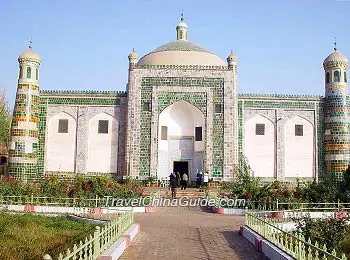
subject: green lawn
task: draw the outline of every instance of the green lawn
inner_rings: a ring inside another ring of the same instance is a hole
[[[43,255],[50,254],[55,259],[57,259],[59,253],[63,253],[68,248],[72,248],[74,244],[82,240],[94,231],[94,226],[84,223],[71,221],[66,217],[52,217],[27,214],[16,214],[0,213],[0,260],[35,260],[42,259]]]

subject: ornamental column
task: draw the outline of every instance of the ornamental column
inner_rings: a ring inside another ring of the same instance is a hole
[[[37,173],[38,137],[39,107],[39,67],[41,61],[39,55],[32,50],[31,42],[30,41],[29,49],[20,55],[18,59],[19,65],[18,85],[11,127],[11,136],[9,148],[9,174],[18,179],[26,181],[28,179],[36,177]]]
[[[336,47],[335,47],[333,52],[325,59],[323,65],[325,72],[325,110],[324,139],[325,163],[325,173],[335,175],[338,179],[341,178],[349,163],[350,155],[350,140],[349,136],[350,132],[350,120],[347,105],[348,88],[347,75],[348,59],[338,51]]]

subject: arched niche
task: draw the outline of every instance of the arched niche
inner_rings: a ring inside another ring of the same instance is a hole
[[[312,123],[305,119],[301,117],[297,116],[287,121],[284,127],[285,157],[284,159],[285,163],[285,177],[295,177],[293,178],[302,177],[314,177],[314,128]]]
[[[90,119],[88,125],[88,145],[87,168],[87,173],[117,173],[118,157],[118,121],[112,116],[106,113],[99,113]]]
[[[74,165],[76,137],[76,120],[69,114],[65,112],[60,112],[49,119],[47,123],[48,124],[47,129],[46,156],[46,171],[65,172],[74,172]]]
[[[158,136],[158,177],[167,177],[173,170],[174,161],[188,161],[189,167],[188,173],[193,174],[197,168],[202,170],[203,166],[205,143],[205,135],[206,131],[205,126],[206,121],[203,113],[195,106],[184,100],[180,100],[165,108],[159,115]]]
[[[274,124],[270,120],[263,116],[259,115],[255,115],[246,121],[244,127],[244,154],[247,158],[249,164],[253,171],[255,176],[262,177],[274,177],[275,165],[275,128]]]

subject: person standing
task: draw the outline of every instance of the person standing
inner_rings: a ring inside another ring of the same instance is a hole
[[[182,181],[181,190],[186,190],[188,181],[188,175],[185,173],[187,172],[185,172],[182,177]]]
[[[177,181],[175,173],[172,173],[170,176],[170,186],[172,199],[175,199],[176,198],[177,186]]]
[[[176,172],[177,187],[180,187],[181,183],[181,177],[179,172]]]
[[[207,187],[208,186],[209,178],[209,174],[206,172],[204,175],[204,180],[203,178],[204,186]]]
[[[197,180],[196,178],[197,184],[197,188],[199,188],[200,187],[202,182],[202,176],[203,178],[202,173],[202,172],[197,169],[197,177],[196,175]]]

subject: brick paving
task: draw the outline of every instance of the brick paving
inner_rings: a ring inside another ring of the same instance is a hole
[[[244,218],[240,216],[218,215],[196,207],[164,207],[157,208],[157,212],[148,214],[142,213],[135,214],[135,222],[141,224],[141,230],[127,250],[120,259],[125,260],[143,260],[202,259],[218,260],[246,259],[266,259],[261,253],[257,252],[251,244],[238,234],[239,228],[243,223]]]

